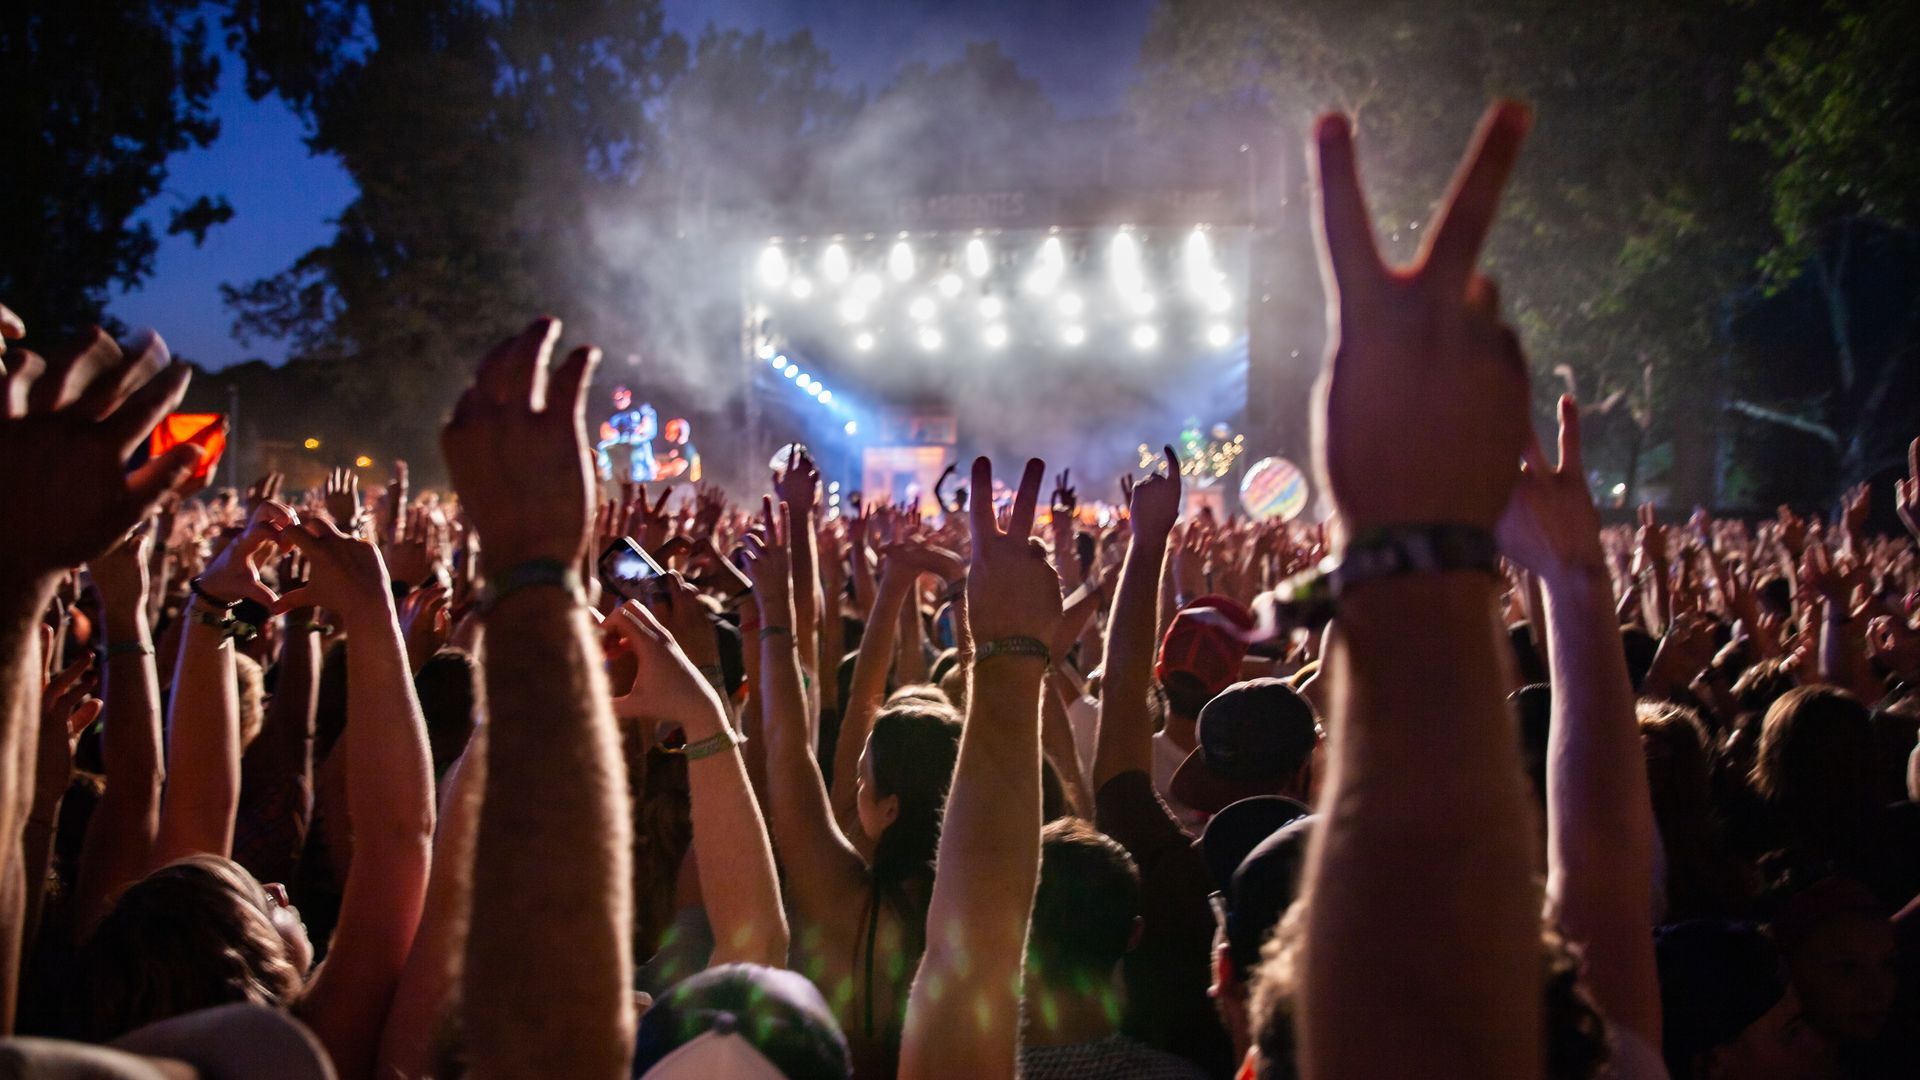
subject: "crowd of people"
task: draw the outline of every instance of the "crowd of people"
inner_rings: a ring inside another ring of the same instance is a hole
[[[541,317],[486,355],[443,431],[449,492],[361,491],[348,471],[301,495],[270,475],[244,491],[194,491],[203,448],[190,441],[128,472],[127,458],[183,395],[188,376],[157,336],[0,353],[0,866],[0,1076],[71,1077],[1195,1077],[1879,1078],[1920,1076],[1920,628],[1920,465],[1892,494],[1912,536],[1869,536],[1865,487],[1830,519],[1691,520],[1603,529],[1582,463],[1578,405],[1562,400],[1554,455],[1532,434],[1526,360],[1478,258],[1531,115],[1506,102],[1489,110],[1413,265],[1388,267],[1377,252],[1346,122],[1324,117],[1312,145],[1331,346],[1315,406],[1315,468],[1336,513],[1311,526],[1184,514],[1179,464],[1128,479],[1108,523],[1035,459],[997,500],[994,464],[973,462],[966,507],[827,506],[804,451],[755,499],[684,486],[675,500],[598,479],[584,411],[598,350],[556,351],[561,323]],[[597,557],[625,537],[667,571],[639,588],[602,578]]]

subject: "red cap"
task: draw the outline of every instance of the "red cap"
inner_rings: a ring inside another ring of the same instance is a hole
[[[1163,682],[1173,673],[1185,673],[1197,679],[1211,696],[1240,680],[1241,664],[1248,650],[1247,635],[1256,626],[1252,614],[1237,601],[1221,595],[1208,595],[1196,599],[1181,608],[1170,623],[1159,652],[1155,674]]]

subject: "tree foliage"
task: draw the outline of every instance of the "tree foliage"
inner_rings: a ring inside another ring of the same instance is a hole
[[[41,339],[100,322],[110,286],[135,287],[151,272],[158,241],[153,226],[135,215],[165,188],[169,154],[212,142],[220,129],[208,106],[218,78],[218,63],[208,53],[208,29],[195,4],[180,0],[98,4],[20,0],[0,22],[0,142],[6,149],[5,167],[0,170],[0,235],[10,240],[0,267],[0,293]],[[197,241],[233,213],[225,200],[213,195],[169,192],[168,232],[189,234]]]

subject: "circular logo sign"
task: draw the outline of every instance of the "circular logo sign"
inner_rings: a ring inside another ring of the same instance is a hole
[[[1253,519],[1291,521],[1305,509],[1308,499],[1307,483],[1303,474],[1293,463],[1281,457],[1267,457],[1253,463],[1246,471],[1240,485],[1242,507]]]

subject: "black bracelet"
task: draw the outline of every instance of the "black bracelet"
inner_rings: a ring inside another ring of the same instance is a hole
[[[222,600],[212,596],[204,590],[201,577],[195,577],[189,580],[189,588],[192,594],[211,607],[218,608],[223,611],[230,611],[239,604],[239,600]]]
[[[1015,656],[1036,658],[1051,664],[1053,655],[1048,644],[1036,638],[1028,636],[1011,636],[985,642],[976,648],[974,660],[976,664],[998,657]]]

